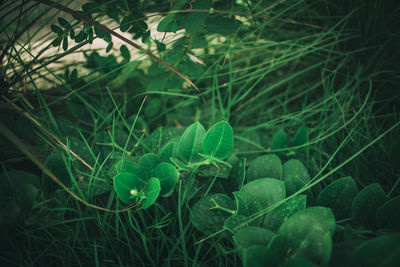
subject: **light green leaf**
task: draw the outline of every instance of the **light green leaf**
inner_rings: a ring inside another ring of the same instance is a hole
[[[206,132],[204,126],[200,122],[196,122],[187,127],[187,128],[183,133],[179,141],[178,146],[178,152],[181,159],[187,163],[190,163],[201,160],[201,156],[197,154],[202,152],[202,145],[204,137]]]
[[[145,197],[142,201],[141,206],[142,204],[143,209],[146,209],[150,207],[157,199],[159,195],[161,190],[160,181],[158,178],[153,177],[149,179],[144,189]]]
[[[214,195],[209,195],[201,199],[193,206],[191,210],[190,219],[194,226],[199,230],[205,234],[208,235],[212,234],[222,229],[224,225],[225,220],[232,214],[224,210],[218,209],[215,208],[217,204],[222,207],[229,210],[235,210],[235,205],[233,200],[224,194],[212,194]]]
[[[137,163],[132,160],[128,159],[121,159],[113,164],[113,165],[108,172],[109,177],[113,177],[120,173],[125,172],[133,173],[137,176],[142,179],[146,179],[146,172],[144,172]]]
[[[279,180],[271,178],[260,178],[245,184],[241,190],[245,192],[249,193],[255,197],[257,201],[261,204],[262,208],[264,209],[281,200],[285,198],[286,194],[285,186],[283,182]]]
[[[354,224],[370,229],[376,229],[375,216],[378,209],[386,200],[386,195],[384,191],[379,183],[374,183],[364,187],[355,197],[352,203],[351,213],[352,221]]]
[[[336,218],[336,219],[341,220],[350,217],[351,213],[351,207],[353,199],[357,195],[358,191],[357,186],[353,178],[349,176],[335,180],[331,183],[325,188],[321,191],[316,201],[316,205],[330,207]]]
[[[155,177],[157,177],[160,181],[161,186],[161,190],[160,194],[162,195],[166,195],[171,192],[174,188],[179,178],[179,173],[177,169],[172,165],[168,163],[164,162],[162,162],[156,166],[153,173]]]
[[[170,163],[172,164],[171,158],[173,157],[174,148],[176,145],[176,143],[174,142],[168,142],[162,147],[161,148],[159,152],[160,159],[164,162]]]
[[[210,128],[205,135],[203,142],[203,153],[207,154],[217,158],[224,159],[228,157],[232,152],[234,143],[233,130],[229,123],[224,121],[220,121],[222,122],[217,123]]]
[[[270,143],[270,148],[273,150],[281,149],[286,148],[288,147],[289,141],[288,135],[286,133],[283,129],[280,129],[273,135],[271,140]]]
[[[267,247],[267,246],[274,235],[275,234],[271,231],[267,229],[260,227],[252,226],[251,226],[244,228],[240,229],[237,233],[233,235],[233,239],[236,245],[239,249],[243,249],[249,247],[253,245],[259,245]]]
[[[264,227],[276,232],[284,222],[288,220],[288,218],[297,212],[306,208],[306,195],[298,195],[293,197],[282,204],[265,215],[263,226]]]
[[[118,197],[123,203],[127,204],[131,204],[135,202],[136,202],[138,194],[143,188],[144,185],[140,178],[138,177],[134,174],[125,172],[126,173],[121,173],[114,177],[114,188]]]
[[[249,163],[249,167],[246,174],[246,180],[249,182],[259,178],[272,178],[281,179],[282,175],[282,165],[281,161],[277,155],[273,154],[268,155],[263,155],[258,157]]]
[[[203,26],[206,21],[208,16],[208,12],[207,12],[192,12],[188,14],[186,21],[185,28],[188,33],[193,33],[198,31]],[[207,10],[210,9],[211,1],[209,0],[196,0],[192,5],[192,7],[193,11],[197,9],[203,10]]]

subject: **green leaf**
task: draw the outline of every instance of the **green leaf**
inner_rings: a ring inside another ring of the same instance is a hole
[[[376,229],[375,216],[378,209],[386,200],[386,195],[384,191],[379,183],[374,183],[364,187],[355,197],[352,203],[351,213],[352,221],[354,224],[370,229]]]
[[[78,43],[82,42],[86,39],[87,35],[83,30],[79,32],[75,37],[75,42]]]
[[[310,181],[310,177],[308,172],[304,165],[298,160],[296,159],[291,159],[283,164],[282,169],[282,178],[285,183],[286,188],[288,195],[290,195],[294,193],[300,189],[307,183]]]
[[[138,194],[143,188],[144,185],[140,178],[135,175],[136,174],[128,173],[121,173],[114,177],[114,188],[118,197],[123,203],[128,204],[128,205],[133,203],[136,202]]]
[[[318,267],[318,265],[306,259],[298,257],[294,258],[292,258],[287,261],[284,266],[287,267]]]
[[[235,234],[232,237],[236,245],[239,249],[243,249],[251,246],[254,245],[268,246],[268,245],[274,234],[273,232],[267,229],[260,227],[253,226],[249,226],[240,230]]]
[[[376,223],[380,230],[381,229],[396,231],[400,231],[400,196],[398,196],[386,201],[383,205],[378,208],[376,215]]]
[[[62,40],[62,39],[57,37],[57,38],[53,40],[51,44],[52,44],[52,46],[56,47],[60,45]]]
[[[30,212],[39,193],[39,189],[31,184],[22,184],[18,189],[16,192],[16,196],[15,198],[16,202],[20,208],[22,214],[25,215]]]
[[[132,24],[133,20],[133,19],[132,15],[127,15],[129,16],[125,16],[121,21],[120,28],[121,32],[125,32],[128,31]]]
[[[64,51],[66,51],[68,48],[68,39],[66,35],[63,39],[63,45],[62,46]]]
[[[360,245],[354,252],[351,258],[351,266],[376,267],[374,266],[385,267],[394,267],[399,265],[400,261],[400,234],[396,233],[397,234],[389,234],[374,238]]]
[[[146,172],[142,169],[140,167],[137,163],[129,159],[121,159],[113,164],[109,171],[108,172],[109,177],[113,177],[120,173],[125,172],[133,173],[134,174],[141,179],[144,180],[146,179]]]
[[[145,196],[141,204],[144,210],[145,209],[146,209],[153,205],[154,203],[157,199],[159,195],[161,190],[160,181],[158,178],[153,177],[149,179],[149,180],[145,186],[144,190]]]
[[[306,195],[298,195],[288,200],[265,215],[263,227],[267,228],[273,231],[278,231],[281,225],[288,220],[288,218],[297,212],[306,208]]]
[[[182,15],[176,14],[169,14],[158,24],[157,29],[158,32],[172,32],[177,33],[175,32],[183,28],[183,22],[182,22],[184,18]]]
[[[234,195],[236,202],[237,207],[236,210],[236,214],[239,215],[250,216],[256,213],[262,209],[261,205],[260,204],[254,196],[248,192],[244,191],[236,191],[232,193]]]
[[[53,151],[55,152],[50,153],[48,157],[46,158],[45,163],[44,163],[47,168],[52,171],[52,172],[64,185],[68,186],[72,183],[71,182],[70,174],[67,168],[63,159],[64,158],[64,154],[62,152],[58,151]],[[52,191],[57,189],[59,185],[57,185],[50,180],[51,178],[45,175],[46,179],[46,185],[48,182],[48,185],[46,189]]]
[[[70,23],[61,17],[58,17],[58,21],[61,26],[67,30],[69,30],[71,27]]]
[[[239,28],[242,23],[238,20],[230,18],[216,17],[209,17],[206,22],[205,24],[205,28],[209,31],[213,33],[219,33],[217,34],[227,35],[236,32]]]
[[[161,195],[168,195],[174,188],[179,178],[179,173],[177,169],[172,165],[168,163],[162,162],[155,167],[153,174],[155,177],[159,178],[161,185]]]
[[[209,195],[201,199],[193,206],[191,210],[190,219],[194,226],[199,230],[205,234],[208,235],[212,234],[222,229],[224,225],[224,221],[232,214],[224,210],[219,209],[215,209],[216,203],[220,206],[229,210],[235,210],[235,205],[233,200],[224,194],[212,194],[214,195]]]
[[[281,149],[286,148],[288,147],[289,141],[288,135],[286,133],[283,129],[280,129],[273,135],[271,140],[270,143],[270,148],[273,150]]]
[[[275,266],[279,266],[279,259],[275,252],[269,249],[265,246],[257,245],[253,245],[244,249],[242,255],[243,253],[242,259],[243,257],[243,266],[246,267],[256,267]]]
[[[304,144],[307,144],[309,140],[308,132],[308,128],[305,126],[303,126],[299,128],[295,135],[293,143],[293,146],[300,146]]]
[[[286,194],[285,186],[283,182],[279,180],[271,178],[260,178],[245,184],[241,190],[249,193],[254,196],[261,205],[263,209],[264,209],[281,200],[285,198]]]
[[[205,135],[203,142],[203,153],[207,154],[217,158],[224,159],[228,157],[232,153],[233,149],[234,139],[233,134],[233,130],[229,123],[224,121],[220,121],[222,122],[217,123],[210,128]]]
[[[139,160],[139,164],[140,168],[144,171],[145,177],[142,178],[150,178],[150,176],[154,176],[153,173],[153,171],[157,165],[161,163],[161,161],[159,157],[156,154],[152,153],[145,153]],[[159,178],[161,177],[156,177]]]
[[[234,233],[238,232],[241,229],[245,227],[252,226],[258,226],[258,224],[253,221],[249,223],[246,223],[249,221],[249,217],[243,215],[239,215],[235,214],[230,216],[225,220],[223,228],[233,233]]]
[[[298,212],[293,215],[285,222],[284,222],[280,228],[279,233],[286,241],[288,245],[288,251],[290,255],[294,255],[306,258],[313,261],[318,264],[327,264],[329,261],[332,248],[332,237],[336,224],[334,215],[329,208],[314,206]]]
[[[20,209],[16,202],[11,198],[5,198],[1,199],[0,200],[0,226],[1,226],[15,222],[20,214]]]
[[[204,137],[206,132],[204,127],[200,122],[196,122],[187,127],[187,128],[183,133],[179,141],[178,146],[178,152],[181,159],[188,163],[192,163],[193,162],[198,161],[202,158],[197,154],[202,152],[202,145]]]
[[[75,31],[72,27],[69,31],[69,34],[71,39],[75,39]]]
[[[174,142],[168,142],[162,147],[161,148],[159,152],[160,159],[164,162],[171,163],[172,165],[171,157],[173,157],[174,148],[176,145],[176,143]]]
[[[94,2],[90,2],[86,3],[81,7],[83,11],[89,14],[95,13],[96,12],[100,12],[99,4]]]
[[[208,16],[208,12],[192,12],[187,15],[187,17],[185,27],[187,33],[193,33],[198,31],[204,25],[206,21]],[[209,0],[196,0],[192,5],[192,9],[193,11],[197,9],[206,10],[210,9],[211,1]]]
[[[274,154],[264,155],[258,157],[249,163],[249,167],[246,174],[246,180],[249,182],[259,178],[272,178],[281,179],[282,175],[282,164],[280,158]]]
[[[61,37],[62,36],[64,32],[63,29],[56,25],[52,24],[50,27],[52,31],[56,33],[58,36],[59,37]]]
[[[131,57],[130,53],[127,47],[125,46],[127,45],[121,45],[120,50],[121,54],[124,59],[124,60],[129,61]]]
[[[358,191],[357,186],[353,178],[349,176],[335,180],[331,183],[325,188],[321,191],[316,201],[316,205],[330,207],[336,218],[336,219],[341,220],[350,217],[351,213],[351,207],[353,199],[357,195]]]

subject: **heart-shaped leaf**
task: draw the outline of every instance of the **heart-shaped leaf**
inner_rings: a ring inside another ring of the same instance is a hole
[[[243,249],[253,245],[261,245],[266,247],[267,246],[274,235],[275,234],[271,231],[267,229],[260,227],[253,226],[249,226],[240,230],[235,234],[233,235],[233,239],[236,245],[239,249]]]
[[[291,216],[286,222],[284,222],[280,228],[279,233],[286,241],[288,245],[288,250],[289,254],[304,257],[318,264],[327,264],[329,261],[332,248],[332,236],[336,225],[335,218],[332,212],[329,208],[314,206],[300,211]]]
[[[141,204],[144,210],[150,207],[157,199],[159,195],[161,190],[160,181],[158,178],[153,177],[151,178],[150,178],[145,186],[144,191],[144,199],[143,199]]]
[[[258,157],[250,162],[249,167],[246,174],[246,180],[249,182],[259,178],[272,178],[281,179],[282,175],[282,164],[280,158],[274,154],[264,155]]]
[[[163,195],[168,195],[174,188],[179,178],[179,173],[177,169],[172,165],[168,163],[164,162],[162,162],[156,166],[153,173],[155,177],[157,177],[160,181],[161,186],[161,190],[160,194]]]
[[[224,159],[228,157],[232,152],[234,143],[233,130],[229,123],[224,121],[220,121],[222,122],[217,123],[210,128],[207,132],[204,138],[203,143],[203,153],[207,154],[217,158]]]
[[[139,165],[142,170],[143,170],[144,176],[143,178],[146,179],[151,178],[149,177],[154,176],[153,173],[153,171],[157,165],[161,163],[161,161],[159,157],[156,154],[152,153],[145,153],[139,160]]]
[[[190,163],[201,160],[201,156],[197,154],[202,152],[202,145],[204,137],[206,132],[204,126],[200,122],[196,122],[187,127],[187,128],[183,133],[179,141],[178,146],[178,153],[181,159],[187,163]]]
[[[357,194],[352,203],[351,213],[352,221],[355,224],[370,229],[376,229],[375,216],[378,209],[386,200],[386,195],[384,191],[379,183],[374,183],[364,187],[358,194]]]
[[[225,210],[233,210],[235,209],[235,205],[232,199],[227,196],[226,194],[217,194],[209,195],[201,199],[196,203],[194,205],[191,210],[190,219],[194,226],[199,230],[205,234],[208,235],[212,234],[222,229],[225,221],[232,213]],[[227,209],[224,210],[217,208],[217,205],[222,208]]]
[[[349,176],[338,179],[334,181],[321,191],[316,201],[316,205],[330,207],[335,216],[339,220],[344,219],[350,217],[352,201],[358,192],[357,185],[352,177]]]
[[[306,208],[306,195],[298,195],[293,197],[271,211],[265,215],[263,226],[264,227],[276,232],[284,222],[288,220],[288,218],[297,212]]]
[[[135,202],[136,202],[138,196],[144,185],[140,178],[138,177],[134,174],[125,172],[126,173],[121,173],[114,177],[114,188],[118,197],[123,203],[127,204],[131,204]]]
[[[241,190],[242,191],[249,193],[260,203],[263,209],[264,209],[277,202],[285,198],[286,194],[285,186],[283,182],[279,180],[271,178],[260,178],[245,184]]]

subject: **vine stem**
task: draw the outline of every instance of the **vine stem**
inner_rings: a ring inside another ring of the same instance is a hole
[[[193,86],[198,93],[200,93],[198,88],[190,79],[173,67],[161,59],[132,41],[116,32],[94,20],[85,16],[84,15],[69,8],[60,4],[47,0],[33,0],[45,5],[50,6],[57,9],[61,11],[69,14],[84,21],[85,21],[91,25],[96,27],[110,34],[132,46],[136,49],[144,53],[151,58],[160,63],[177,74],[192,86]],[[205,103],[204,96],[200,95],[204,103]]]

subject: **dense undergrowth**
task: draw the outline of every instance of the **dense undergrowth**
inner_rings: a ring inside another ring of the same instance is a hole
[[[56,265],[79,266],[396,266],[400,261],[399,133],[400,80],[399,23],[396,19],[397,1],[271,1],[267,0],[231,1],[206,0],[186,1],[92,0],[85,3],[74,1],[38,1],[0,1],[1,26],[0,199],[1,247],[0,260],[8,265],[29,266]]]

